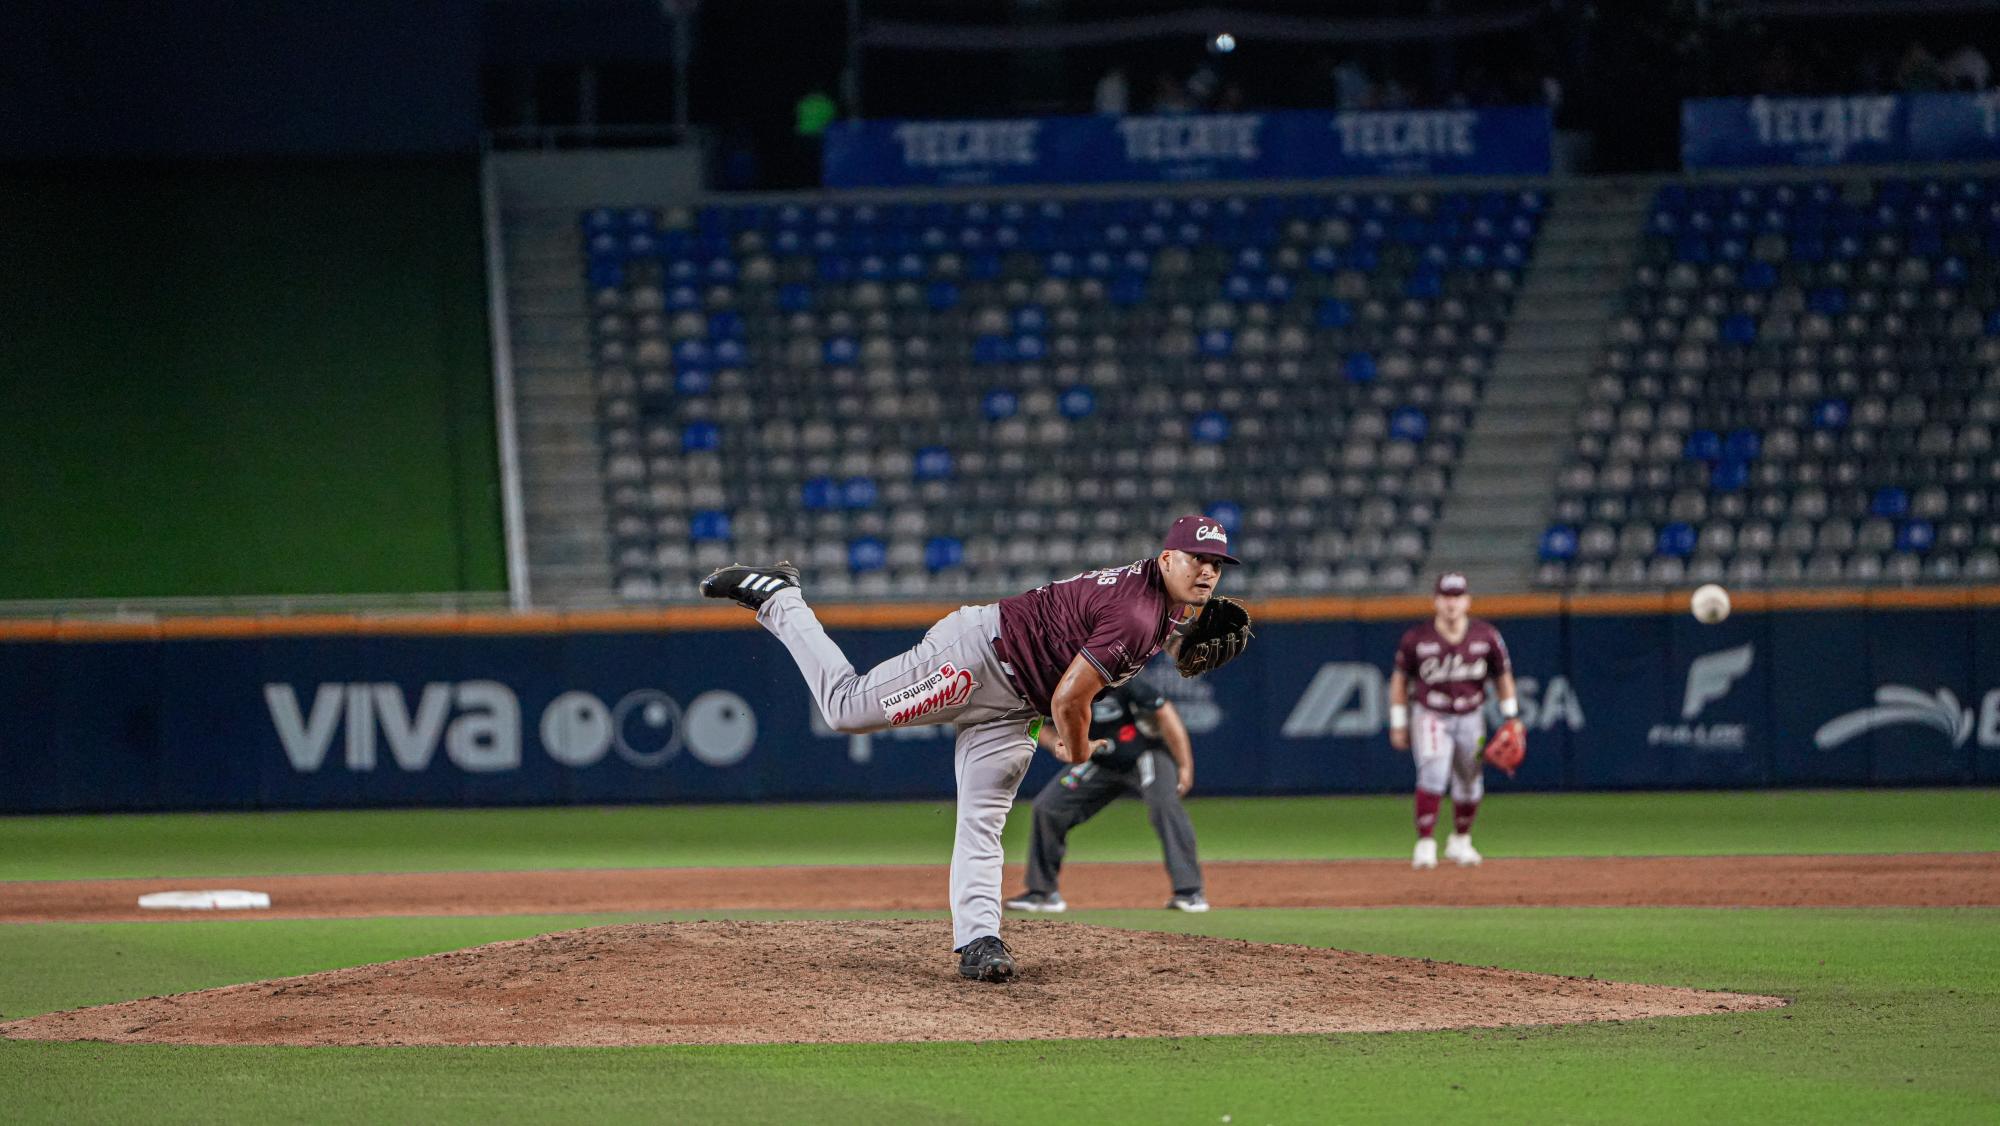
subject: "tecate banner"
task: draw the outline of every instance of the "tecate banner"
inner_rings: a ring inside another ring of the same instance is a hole
[[[865,736],[834,733],[821,721],[782,645],[758,629],[688,633],[584,633],[523,636],[337,636],[0,643],[0,812],[926,798],[952,794],[952,728],[907,726]],[[1530,745],[1518,777],[1490,776],[1495,790],[2000,783],[2000,610],[1859,610],[1740,613],[1714,627],[1677,615],[1499,618],[1511,654]],[[1268,623],[1243,658],[1209,676],[1185,681],[1162,663],[1147,671],[1178,708],[1193,740],[1203,794],[1400,792],[1412,786],[1410,759],[1387,745],[1387,679],[1404,622]],[[839,630],[834,635],[859,668],[902,652],[921,630]],[[1028,793],[1054,771],[1053,759],[1038,754]]]
[[[1688,100],[1682,104],[1682,163],[1688,170],[1759,167],[1869,165],[1923,162],[1964,162],[2000,160],[2000,92],[1812,97],[1767,97]]]
[[[861,120],[836,123],[825,135],[823,183],[835,188],[1335,178],[1404,175],[1540,175],[1550,171],[1552,124],[1547,107],[1507,107],[1494,109],[1350,112],[1281,111],[1260,113],[1057,117],[991,120]]]

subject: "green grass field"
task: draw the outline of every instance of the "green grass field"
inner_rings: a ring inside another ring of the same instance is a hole
[[[0,1088],[10,1121],[225,1120],[1008,1122],[1342,1122],[1475,1117],[1481,1121],[1993,1121],[2000,1113],[1999,910],[1427,909],[1219,911],[1199,918],[1156,912],[1074,911],[1077,921],[1307,944],[1609,978],[1782,994],[1796,1002],[1782,1011],[1622,1023],[1444,1033],[930,1045],[592,1049],[230,1049],[0,1042]],[[14,819],[0,821],[0,877],[11,879],[536,867],[944,861],[950,828],[939,804]],[[405,957],[569,928],[676,914],[0,925],[0,1017],[64,1008]],[[1489,855],[2000,851],[2000,794],[1990,790],[1510,797],[1483,816],[1479,842]],[[1408,812],[1402,799],[1209,800],[1193,806],[1206,857],[1401,856]],[[1074,837],[1076,859],[1141,859],[1154,855],[1136,804],[1116,807]]]

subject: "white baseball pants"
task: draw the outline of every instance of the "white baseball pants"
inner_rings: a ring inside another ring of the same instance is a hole
[[[1434,794],[1444,795],[1448,786],[1453,803],[1478,802],[1484,796],[1483,767],[1484,717],[1478,710],[1462,714],[1435,711],[1412,704],[1410,738],[1417,774],[1417,789]]]
[[[1034,726],[1039,714],[1017,693],[992,646],[1001,629],[998,605],[965,606],[937,622],[915,647],[858,675],[795,587],[772,596],[758,612],[758,621],[785,645],[804,677],[829,728],[851,734],[879,731],[894,726],[954,724],[957,827],[949,877],[955,949],[1000,930],[1002,873],[1001,830],[1035,750]]]

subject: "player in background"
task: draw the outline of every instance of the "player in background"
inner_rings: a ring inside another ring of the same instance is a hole
[[[1089,820],[1123,793],[1136,793],[1146,802],[1150,824],[1160,839],[1173,894],[1166,907],[1187,912],[1207,912],[1193,826],[1180,800],[1193,785],[1194,769],[1190,738],[1173,704],[1143,676],[1107,690],[1093,702],[1090,728],[1091,754],[1088,762],[1071,766],[1052,778],[1033,802],[1033,832],[1026,868],[1026,892],[1006,901],[1007,908],[1036,913],[1058,913],[1067,909],[1057,887],[1069,831]],[[1044,728],[1041,741],[1053,751],[1053,734]]]
[[[1446,572],[1435,582],[1433,620],[1409,628],[1399,642],[1389,683],[1390,743],[1397,751],[1413,750],[1416,769],[1414,869],[1434,869],[1439,861],[1434,830],[1448,783],[1453,805],[1453,829],[1445,849],[1445,857],[1465,867],[1479,864],[1483,858],[1471,843],[1471,828],[1484,791],[1482,750],[1485,740],[1483,707],[1489,679],[1494,683],[1501,716],[1518,730],[1518,700],[1507,649],[1499,631],[1489,623],[1469,616],[1470,598],[1465,575]]]
[[[699,584],[704,596],[731,599],[756,612],[759,623],[787,647],[829,728],[847,735],[901,726],[951,724],[956,727],[957,828],[950,872],[954,948],[962,977],[1002,983],[1016,976],[1015,960],[1001,938],[1002,827],[1036,746],[1044,715],[1052,718],[1064,762],[1079,764],[1089,759],[1091,703],[1108,686],[1124,684],[1174,637],[1177,665],[1189,676],[1240,654],[1251,632],[1240,605],[1214,595],[1224,564],[1235,564],[1223,526],[1206,516],[1188,515],[1172,524],[1156,557],[1091,571],[989,604],[961,608],[935,623],[916,647],[859,674],[827,634],[799,589],[799,571],[788,564],[720,567]]]

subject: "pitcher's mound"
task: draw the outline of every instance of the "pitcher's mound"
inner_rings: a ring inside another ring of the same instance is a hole
[[[17,1038],[206,1044],[369,1045],[602,1045],[1042,1039],[1414,1030],[1612,1020],[1771,1008],[1786,1003],[1779,998],[1563,977],[1331,950],[1040,921],[1009,923],[1006,935],[1021,965],[1020,979],[1004,987],[961,980],[942,921],[668,922],[591,928],[395,962],[51,1014],[0,1025],[0,1034]]]

